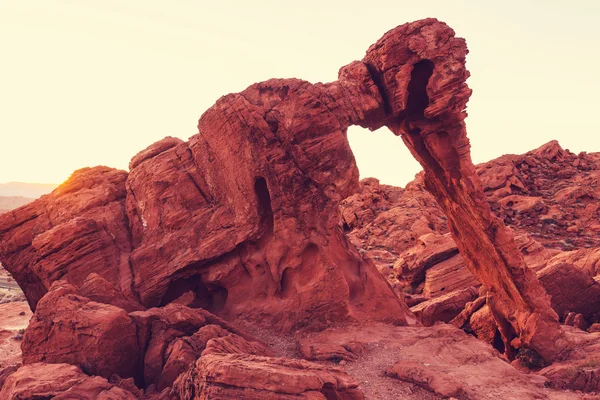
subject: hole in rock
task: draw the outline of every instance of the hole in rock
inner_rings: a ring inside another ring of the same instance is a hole
[[[321,394],[323,394],[327,400],[339,400],[341,397],[336,393],[335,389],[331,383],[325,383],[322,388],[321,390]]]
[[[310,284],[314,277],[318,275],[320,270],[319,265],[319,247],[313,243],[308,243],[302,252],[300,264],[293,267],[287,266],[282,273],[279,285],[279,297],[291,297],[297,293],[297,290],[306,285]]]
[[[499,354],[504,354],[505,350],[505,346],[500,333],[499,330],[496,329],[493,341],[493,347],[501,353]]]
[[[424,118],[424,112],[429,103],[429,98],[427,92],[427,86],[434,69],[434,63],[428,60],[422,60],[415,64],[411,73],[411,79],[408,85],[408,99],[406,109],[407,117],[412,120]]]
[[[265,235],[273,231],[274,221],[273,212],[271,204],[271,199],[266,180],[260,177],[255,180],[254,189],[258,200],[259,210],[258,210],[261,221],[261,226],[263,226]]]
[[[185,304],[193,308],[202,308],[211,312],[219,312],[224,306],[228,296],[228,292],[226,288],[218,285],[208,285],[203,282],[200,275],[194,275],[189,277],[176,280],[171,283],[161,302],[161,307],[179,299]]]
[[[293,285],[294,274],[294,270],[289,267],[283,271],[280,283],[280,293],[281,297],[290,297],[295,293],[295,289]]]
[[[343,224],[343,228],[344,232],[348,232],[352,230],[348,224],[344,221]]]
[[[511,184],[510,187],[512,193],[521,193],[522,191],[523,190],[519,187],[515,185]]]

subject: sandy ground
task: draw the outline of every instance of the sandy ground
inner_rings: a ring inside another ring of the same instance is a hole
[[[7,276],[4,276],[0,275],[0,288],[19,290],[21,290],[20,289],[17,283],[11,278]]]
[[[377,349],[351,363],[315,362],[319,364],[343,368],[350,375],[359,381],[359,387],[365,395],[365,399],[374,400],[437,400],[443,398],[414,384],[387,377],[382,372],[398,360],[393,358],[393,354],[382,348]],[[264,343],[274,352],[276,356],[296,359],[300,358],[297,347],[297,343],[293,335],[282,335],[255,325],[242,322],[237,322],[236,327]]]
[[[21,361],[21,348],[20,350],[21,341],[18,337],[20,332],[26,328],[32,315],[31,311],[27,303],[21,301],[4,304],[0,304],[0,368],[2,368],[22,362]]]

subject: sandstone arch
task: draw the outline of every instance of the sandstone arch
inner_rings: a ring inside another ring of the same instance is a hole
[[[372,74],[376,74],[382,94],[389,104],[386,124],[394,134],[400,136],[411,152],[424,168],[426,189],[432,193],[448,218],[448,224],[453,236],[471,271],[488,290],[488,301],[505,342],[507,354],[511,357],[513,348],[531,347],[547,360],[555,359],[559,348],[558,343],[562,336],[557,316],[550,306],[549,297],[535,276],[527,267],[515,244],[513,233],[499,219],[492,215],[470,157],[470,147],[464,122],[466,104],[471,92],[465,82],[469,75],[465,67],[466,45],[463,39],[455,38],[452,30],[445,25],[430,19],[403,26],[387,33],[383,38],[370,48],[364,60]],[[426,67],[433,64],[433,71]]]
[[[341,68],[337,82],[313,84],[296,79],[274,79],[253,85],[241,93],[226,95],[200,117],[198,132],[187,142],[168,137],[133,157],[129,173],[100,167],[79,171],[52,194],[0,218],[0,260],[22,286],[33,309],[56,278],[79,286],[90,272],[101,275],[129,299],[149,308],[172,301],[211,304],[223,316],[257,321],[284,331],[303,328],[317,329],[339,321],[362,319],[407,324],[412,315],[371,264],[363,259],[344,236],[338,220],[337,203],[356,189],[359,175],[345,134],[349,125],[359,125],[373,130],[386,126],[402,139],[426,171],[425,182],[448,217],[450,228],[473,273],[488,288],[488,301],[503,334],[509,356],[512,348],[531,347],[547,360],[555,358],[561,333],[557,317],[536,277],[527,269],[515,245],[512,233],[490,212],[471,161],[464,120],[466,104],[471,93],[465,82],[469,75],[465,67],[466,45],[448,26],[432,18],[396,27],[369,49],[364,59]],[[75,250],[70,245],[75,233],[79,242]],[[216,299],[203,293],[211,290],[219,295]]]

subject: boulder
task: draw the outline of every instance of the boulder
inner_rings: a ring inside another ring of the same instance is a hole
[[[439,321],[444,322],[449,322],[457,316],[465,307],[467,303],[475,300],[478,296],[478,291],[474,286],[466,289],[452,292],[421,303],[411,308],[411,310],[424,326],[430,326]]]
[[[550,261],[547,266],[538,272],[539,279],[543,284],[547,291],[552,297],[552,305],[561,318],[565,318],[568,312],[573,312],[582,314],[584,318],[596,321],[600,314],[600,284],[595,281],[589,270],[580,268],[575,264],[564,262],[560,259]]]
[[[129,312],[144,310],[144,307],[137,302],[124,296],[122,292],[116,288],[113,284],[96,273],[91,273],[83,282],[79,290],[81,295],[91,300],[99,303],[110,304],[123,309]]]
[[[173,389],[180,398],[211,399],[283,399],[328,399],[361,400],[365,398],[358,388],[358,382],[348,375],[340,368],[324,366],[306,361],[238,354],[219,354],[214,353],[205,355],[198,360],[189,371],[181,375],[175,383]]]
[[[53,363],[67,363],[77,366],[90,375],[97,375],[108,378],[115,374],[124,377],[136,377],[139,370],[137,361],[143,349],[138,344],[137,328],[125,310],[111,305],[94,302],[80,295],[75,287],[63,281],[56,281],[45,296],[40,300],[28,327],[25,331],[22,346],[24,365],[42,362]]]
[[[56,364],[38,363],[33,363],[20,368],[9,376],[1,387],[0,398],[4,400],[35,399],[48,399],[65,400],[69,399],[90,400],[134,400],[139,398],[132,393],[110,383],[106,379],[99,377],[91,377],[85,374],[78,368],[72,365],[61,363]]]
[[[70,178],[51,193],[24,206],[0,216],[0,262],[12,275],[20,286],[33,310],[55,280],[61,279],[78,286],[92,273],[97,273],[111,283],[128,297],[132,297],[131,288],[132,276],[128,261],[131,245],[127,216],[125,212],[125,191],[126,172],[106,167],[95,167],[76,170]]]

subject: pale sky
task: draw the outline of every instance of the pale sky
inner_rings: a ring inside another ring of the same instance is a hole
[[[15,181],[61,183],[75,170],[85,166],[106,165],[125,169],[131,157],[154,141],[169,135],[186,139],[195,133],[198,117],[222,95],[243,90],[252,83],[274,77],[295,77],[314,82],[335,81],[339,67],[362,58],[367,48],[391,28],[406,22],[432,16],[446,22],[467,41],[470,52],[466,63],[472,75],[468,82],[474,92],[469,103],[467,124],[474,160],[479,163],[506,153],[523,153],[555,138],[570,151],[600,151],[600,23],[600,1],[569,0],[441,1],[338,1],[316,0],[288,1],[28,0],[0,0],[0,182]],[[405,185],[420,169],[399,139],[385,129],[373,132],[351,127],[349,137],[362,177],[375,176],[385,183]]]

